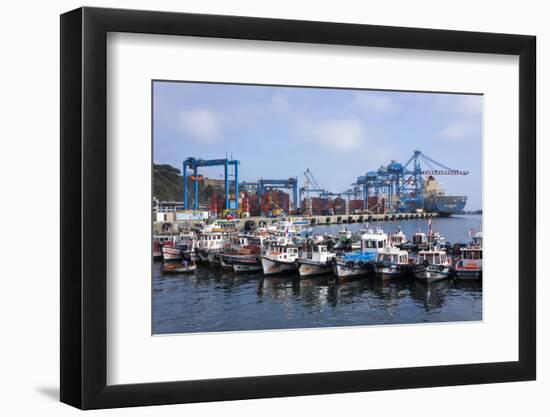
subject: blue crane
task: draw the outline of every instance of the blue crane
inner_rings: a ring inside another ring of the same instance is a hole
[[[223,166],[224,168],[224,191],[225,195],[226,209],[238,209],[238,195],[239,191],[238,170],[239,160],[219,159],[206,160],[189,157],[183,163],[184,198],[184,209],[188,209],[188,197],[187,174],[187,168],[191,169],[194,172],[191,178],[193,182],[194,193],[193,204],[193,209],[197,210],[199,207],[199,197],[198,193],[199,189],[199,182],[201,178],[198,174],[198,167]],[[229,190],[231,185],[233,185],[235,198],[231,201]],[[233,167],[233,175],[230,171],[230,167]]]
[[[414,211],[415,209],[424,207],[424,175],[468,175],[469,171],[453,169],[435,160],[424,154],[419,150],[415,150],[410,159],[402,166],[401,170],[397,170],[393,179],[395,183],[396,192],[399,199],[399,211]],[[423,169],[421,165],[425,165],[428,169]]]
[[[468,171],[453,169],[435,160],[424,154],[419,150],[415,150],[413,154],[405,164],[402,164],[393,160],[386,166],[382,166],[376,171],[369,171],[363,176],[358,177],[356,183],[351,185],[362,187],[365,201],[365,208],[368,208],[368,196],[372,194],[377,195],[383,194],[388,196],[390,212],[396,208],[400,211],[405,212],[410,212],[424,207],[424,175],[468,175]],[[421,165],[425,165],[428,169],[423,169]],[[394,205],[394,198],[398,201]]]

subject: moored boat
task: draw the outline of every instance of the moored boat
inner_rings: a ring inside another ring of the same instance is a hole
[[[403,233],[401,229],[400,228],[397,232],[390,235],[390,239],[389,241],[391,246],[397,247],[400,248],[404,245],[408,243],[408,241],[405,234]]]
[[[374,264],[378,252],[384,249],[388,244],[388,236],[380,229],[374,231],[369,229],[361,237],[361,250],[357,251],[349,252],[335,258],[333,268],[335,275],[339,278],[343,278],[357,276],[363,276],[374,272]]]
[[[170,242],[167,242],[162,245],[162,258],[166,261],[181,260],[183,257],[182,249],[177,245],[175,245]]]
[[[161,272],[164,273],[188,273],[192,272],[196,270],[196,264],[187,262],[188,261],[184,261],[181,263],[165,263],[162,265]]]
[[[309,246],[308,246],[302,257],[298,258],[299,272],[301,277],[326,274],[332,273],[333,267],[332,263],[336,253],[329,252],[326,244],[314,244]]]
[[[437,247],[418,252],[418,256],[415,266],[413,268],[413,273],[418,280],[428,283],[449,278],[452,270],[452,265],[447,255],[446,251]]]
[[[482,274],[482,246],[472,245],[462,248],[461,249],[461,256],[456,263],[454,267],[455,274],[458,279],[469,280],[477,280],[481,278]]]
[[[409,260],[407,251],[392,246],[388,246],[377,254],[377,261],[375,267],[376,276],[383,280],[403,277],[409,275],[412,269]]]
[[[298,268],[297,260],[299,255],[297,246],[293,244],[275,244],[268,247],[265,254],[261,258],[262,268],[264,275],[270,275],[296,271]]]

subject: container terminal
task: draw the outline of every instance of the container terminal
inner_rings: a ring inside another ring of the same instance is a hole
[[[436,180],[436,176],[468,175],[468,171],[452,169],[424,154],[420,150],[416,150],[406,163],[400,163],[394,160],[375,171],[369,171],[356,178],[349,189],[336,193],[327,191],[317,180],[310,169],[304,170],[302,183],[297,177],[278,179],[261,178],[255,181],[239,181],[240,161],[232,158],[214,159],[209,160],[190,157],[184,160],[182,165],[183,193],[181,201],[162,201],[153,197],[154,232],[177,231],[182,223],[203,222],[210,219],[235,219],[241,227],[248,225],[261,226],[271,219],[289,216],[301,216],[313,225],[412,219],[438,216],[445,217],[462,212],[467,202],[467,196],[446,195],[440,183]],[[208,178],[200,173],[206,167],[222,167],[223,179]]]

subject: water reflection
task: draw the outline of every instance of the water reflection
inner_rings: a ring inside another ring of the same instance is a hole
[[[425,285],[411,278],[382,281],[372,277],[340,281],[331,276],[303,279],[293,276],[276,276],[264,277],[259,273],[237,274],[215,268],[199,267],[193,274],[169,275],[160,275],[160,265],[155,263],[153,274],[153,309],[154,333],[196,332],[293,328],[429,322],[461,320],[481,320],[481,284],[446,280]]]

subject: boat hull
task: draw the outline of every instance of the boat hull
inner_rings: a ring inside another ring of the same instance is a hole
[[[196,270],[196,266],[195,265],[191,265],[185,266],[181,265],[183,266],[179,266],[169,267],[171,266],[162,267],[161,272],[166,274],[167,273],[179,274],[186,273],[190,273],[195,271]]]
[[[292,272],[297,271],[298,267],[297,262],[286,262],[276,261],[267,257],[261,257],[262,270],[264,275],[268,275],[288,273]]]
[[[169,246],[163,246],[162,249],[162,257],[163,259],[168,261],[173,260],[181,260],[183,257],[181,249],[177,247]]]
[[[307,261],[298,261],[299,265],[299,273],[301,277],[306,277],[318,275],[330,274],[333,272],[333,268],[332,263],[323,262]]]
[[[373,271],[372,265],[369,263],[364,263],[363,265],[359,265],[353,262],[347,262],[347,263],[337,260],[333,267],[334,274],[340,279],[345,278],[352,277],[365,276],[371,274]]]
[[[409,269],[401,265],[391,265],[389,266],[377,266],[375,269],[376,277],[379,279],[386,280],[407,277],[411,271]]]
[[[259,263],[254,264],[234,263],[233,265],[233,269],[235,273],[240,273],[253,272],[262,271],[262,267]]]
[[[219,252],[209,252],[208,255],[208,261],[210,265],[220,265],[220,261]]]
[[[455,273],[457,279],[464,280],[469,280],[473,281],[474,280],[478,280],[481,278],[482,272],[481,270],[456,270]]]
[[[436,267],[429,267],[417,266],[414,271],[415,278],[422,282],[428,283],[442,280],[450,278],[450,269],[447,267],[440,268]]]

